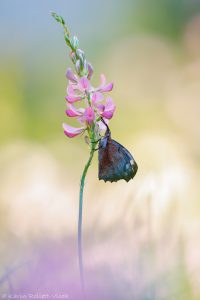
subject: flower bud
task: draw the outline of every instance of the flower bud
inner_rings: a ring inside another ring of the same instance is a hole
[[[75,52],[71,51],[69,55],[71,59],[74,64],[76,63],[76,57]]]
[[[88,76],[88,64],[86,60],[84,58],[84,60],[80,65],[80,71],[81,69],[80,74],[82,76]]]
[[[57,22],[62,23],[60,24],[65,25],[65,22],[63,18],[55,13],[56,12],[51,12],[51,14]]]
[[[76,70],[79,75],[80,72],[80,64],[81,66],[80,60],[77,60],[75,66]]]
[[[83,67],[82,67],[85,74],[88,74],[88,64],[86,60],[84,59],[83,63]]]
[[[73,73],[71,69],[72,68],[68,68],[66,73],[66,77],[71,81],[75,83],[77,83],[77,78]]]
[[[77,50],[77,49],[79,45],[79,41],[77,37],[75,36],[73,36],[70,40],[71,47],[75,50]]]
[[[76,52],[76,54],[80,60],[83,65],[84,57],[85,57],[84,53],[81,49],[77,49]]]
[[[90,80],[92,76],[93,72],[93,68],[91,64],[89,62],[88,64],[88,79]]]
[[[70,45],[70,40],[68,35],[66,33],[64,36],[66,42],[69,47]]]

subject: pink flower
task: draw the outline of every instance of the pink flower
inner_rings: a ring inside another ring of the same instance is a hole
[[[90,125],[95,119],[95,113],[93,108],[92,107],[82,108],[77,109],[73,104],[67,104],[68,108],[66,111],[67,116],[72,117],[79,117],[78,121],[79,120],[82,123],[86,122],[86,123]]]
[[[66,111],[67,116],[71,117],[75,117],[82,116],[84,112],[84,109],[80,108],[81,109],[77,109],[73,106],[75,105],[73,105],[69,103],[68,105],[67,103],[68,109]]]
[[[72,72],[71,68],[68,68],[66,73],[66,77],[69,79],[69,83],[67,91],[69,94],[69,92],[72,93],[75,91],[80,93],[84,93],[85,91],[89,92],[91,88],[91,85],[88,77],[84,76],[83,77],[79,78]],[[91,76],[91,73],[90,74]]]
[[[99,111],[99,114],[103,117],[107,119],[111,119],[112,118],[116,108],[116,106],[113,102],[112,98],[108,97],[106,100],[105,106],[104,104],[98,104],[97,102],[96,106]]]
[[[66,77],[71,81],[75,83],[79,80],[78,79],[76,75],[74,74],[73,73],[71,69],[72,68],[68,68],[66,73]]]
[[[86,76],[83,77],[82,76],[79,80],[77,88],[82,92],[86,92],[85,91],[89,92],[91,88],[91,86],[90,82]]]
[[[94,111],[91,107],[87,107],[85,110],[83,117],[88,124],[90,125],[95,119],[95,115]]]
[[[113,87],[113,83],[112,82],[108,84],[106,84],[106,78],[104,74],[101,74],[100,77],[100,86],[95,90],[102,92],[108,92],[112,91]]]
[[[69,69],[71,68],[67,69],[66,76],[69,80],[69,83],[67,89],[67,95],[65,98],[69,103],[73,103],[81,100],[87,97],[87,96],[91,89],[91,85],[89,80],[86,76],[79,78],[74,74],[73,73],[71,69]]]
[[[83,131],[84,133],[85,127],[81,127],[79,128],[73,127],[64,123],[63,122],[63,127],[65,135],[71,138],[76,136],[82,133]]]
[[[107,119],[111,119],[112,118],[116,108],[116,106],[113,102],[112,98],[109,97],[106,99],[106,103],[104,109],[102,113],[102,116]]]
[[[94,104],[94,105],[99,102],[102,101],[104,97],[102,93],[98,92],[94,92],[92,95],[91,101],[92,99],[92,104]]]
[[[89,82],[90,77],[92,74],[92,70],[91,68],[88,77],[84,76],[84,77],[79,78],[74,74],[70,68],[68,68],[66,74],[66,76],[69,80],[69,84],[67,88],[67,94],[66,99],[69,103],[73,103],[81,100],[87,97],[87,96],[90,92],[92,96],[92,101],[94,102],[103,100],[103,95],[102,93],[106,92],[110,92],[113,88],[113,83],[106,84],[106,80],[105,76],[101,73],[100,80],[100,85],[98,88],[94,89],[91,85],[90,80]]]
[[[70,82],[67,88],[67,94],[68,94],[65,98],[69,103],[73,103],[81,100],[84,99],[84,95],[81,95],[81,94],[78,88],[77,89],[77,84],[74,84]]]
[[[78,117],[78,121],[82,124],[84,124],[84,126],[79,128],[75,127],[73,127],[64,123],[63,125],[64,131],[65,134],[69,137],[74,137],[80,134],[85,130],[87,129],[87,126],[92,124],[92,123],[95,119],[95,113],[92,107],[88,107],[85,109],[81,108],[77,109],[74,105],[69,103],[68,105],[67,103],[68,108],[66,111],[67,116],[72,117]]]
[[[70,95],[69,95],[64,98],[70,103],[73,103],[81,100],[84,98],[82,96]]]
[[[86,126],[82,127],[74,127],[69,125],[65,123],[63,123],[64,134],[70,138],[77,137],[75,136],[79,135],[84,132],[87,128]],[[100,131],[106,130],[106,126],[105,125],[102,121],[99,121],[96,123],[99,128]],[[108,120],[104,120],[107,124],[108,124]]]
[[[113,83],[106,84],[106,79],[103,73],[100,77],[100,86],[97,88],[93,88],[90,82],[91,77],[93,72],[92,66],[88,64],[87,66],[88,70],[88,75],[80,78],[72,72],[70,68],[67,69],[66,76],[68,78],[69,82],[67,89],[67,96],[65,97],[67,101],[67,106],[66,113],[68,117],[75,117],[83,125],[80,127],[73,127],[64,123],[63,126],[65,134],[69,137],[74,137],[80,134],[90,127],[93,122],[98,129],[99,127],[99,132],[106,129],[105,125],[99,118],[103,118],[105,122],[112,118],[116,107],[111,98],[109,97],[106,98],[105,103],[103,103],[104,97],[104,93],[109,92],[113,89]],[[85,108],[76,108],[74,104],[79,101],[83,100],[85,99],[87,107]]]

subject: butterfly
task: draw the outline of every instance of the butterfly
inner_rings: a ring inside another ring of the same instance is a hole
[[[102,120],[105,125],[106,125],[107,129],[104,137],[99,140],[98,155],[99,169],[98,174],[99,180],[109,181],[111,182],[115,182],[122,179],[126,180],[127,182],[134,177],[138,169],[138,167],[133,157],[129,151],[119,143],[111,138],[111,132],[107,124]]]

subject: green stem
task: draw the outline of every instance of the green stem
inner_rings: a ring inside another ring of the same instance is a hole
[[[81,179],[80,187],[79,202],[79,208],[78,227],[78,249],[79,267],[80,275],[82,294],[83,292],[83,298],[86,299],[85,287],[84,276],[83,262],[82,253],[82,221],[83,203],[83,195],[85,180],[87,173],[89,167],[93,158],[95,149],[95,143],[92,143],[92,145],[89,158],[87,164],[85,165]]]

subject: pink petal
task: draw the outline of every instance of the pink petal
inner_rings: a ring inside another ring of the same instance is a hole
[[[107,129],[106,125],[101,121],[97,122],[97,123],[99,127],[100,131],[103,131]],[[104,119],[105,123],[107,124],[110,122],[106,119]]]
[[[85,75],[84,77],[80,78],[79,83],[81,89],[84,90],[89,91],[89,90],[91,86],[89,81]]]
[[[105,110],[115,107],[115,105],[111,97],[107,97],[105,106]]]
[[[96,106],[100,112],[103,112],[105,109],[105,105],[101,104],[100,104],[96,105]]]
[[[85,120],[86,120],[88,124],[90,124],[94,121],[95,117],[95,115],[94,111],[91,107],[87,107],[84,114]]]
[[[100,77],[100,84],[99,88],[97,88],[99,91],[104,92],[108,92],[112,90],[113,88],[113,83],[106,84],[106,78],[104,74],[101,74]]]
[[[93,68],[91,64],[89,62],[88,65],[88,74],[87,78],[90,80],[92,76],[93,72]]]
[[[76,114],[71,110],[69,109],[65,111],[67,115],[67,116],[72,117],[80,116]]]
[[[76,107],[71,104],[68,104],[68,108],[70,108],[66,110],[66,112],[67,116],[71,117],[75,117],[83,115],[82,114],[81,109],[76,109]]]
[[[112,82],[100,88],[100,91],[104,92],[108,92],[112,90],[113,88],[113,83]]]
[[[92,103],[94,104],[98,102],[103,100],[103,94],[99,92],[94,92],[92,95]]]
[[[76,136],[82,133],[85,129],[84,127],[79,128],[73,127],[64,123],[63,122],[63,127],[65,135],[71,138]]]
[[[79,101],[83,99],[82,96],[67,95],[65,98],[69,103],[73,103]]]
[[[100,87],[104,86],[106,83],[106,78],[104,74],[101,74],[100,77]]]
[[[77,119],[81,124],[85,124],[85,116],[83,115],[77,118]]]
[[[81,60],[77,60],[75,66],[77,72],[79,75],[80,69],[80,64],[81,66],[80,61]]]
[[[71,81],[75,83],[77,83],[77,78],[73,73],[71,69],[72,68],[68,68],[66,73],[66,77]]]
[[[105,109],[102,114],[102,116],[106,118],[107,119],[111,119],[113,115],[116,108],[116,106],[113,102],[112,98],[108,97],[106,100]]]
[[[75,95],[75,91],[74,84],[69,83],[68,87],[67,88],[67,94],[71,95]]]
[[[113,117],[114,111],[104,111],[102,114],[103,117],[107,119],[111,119]]]

